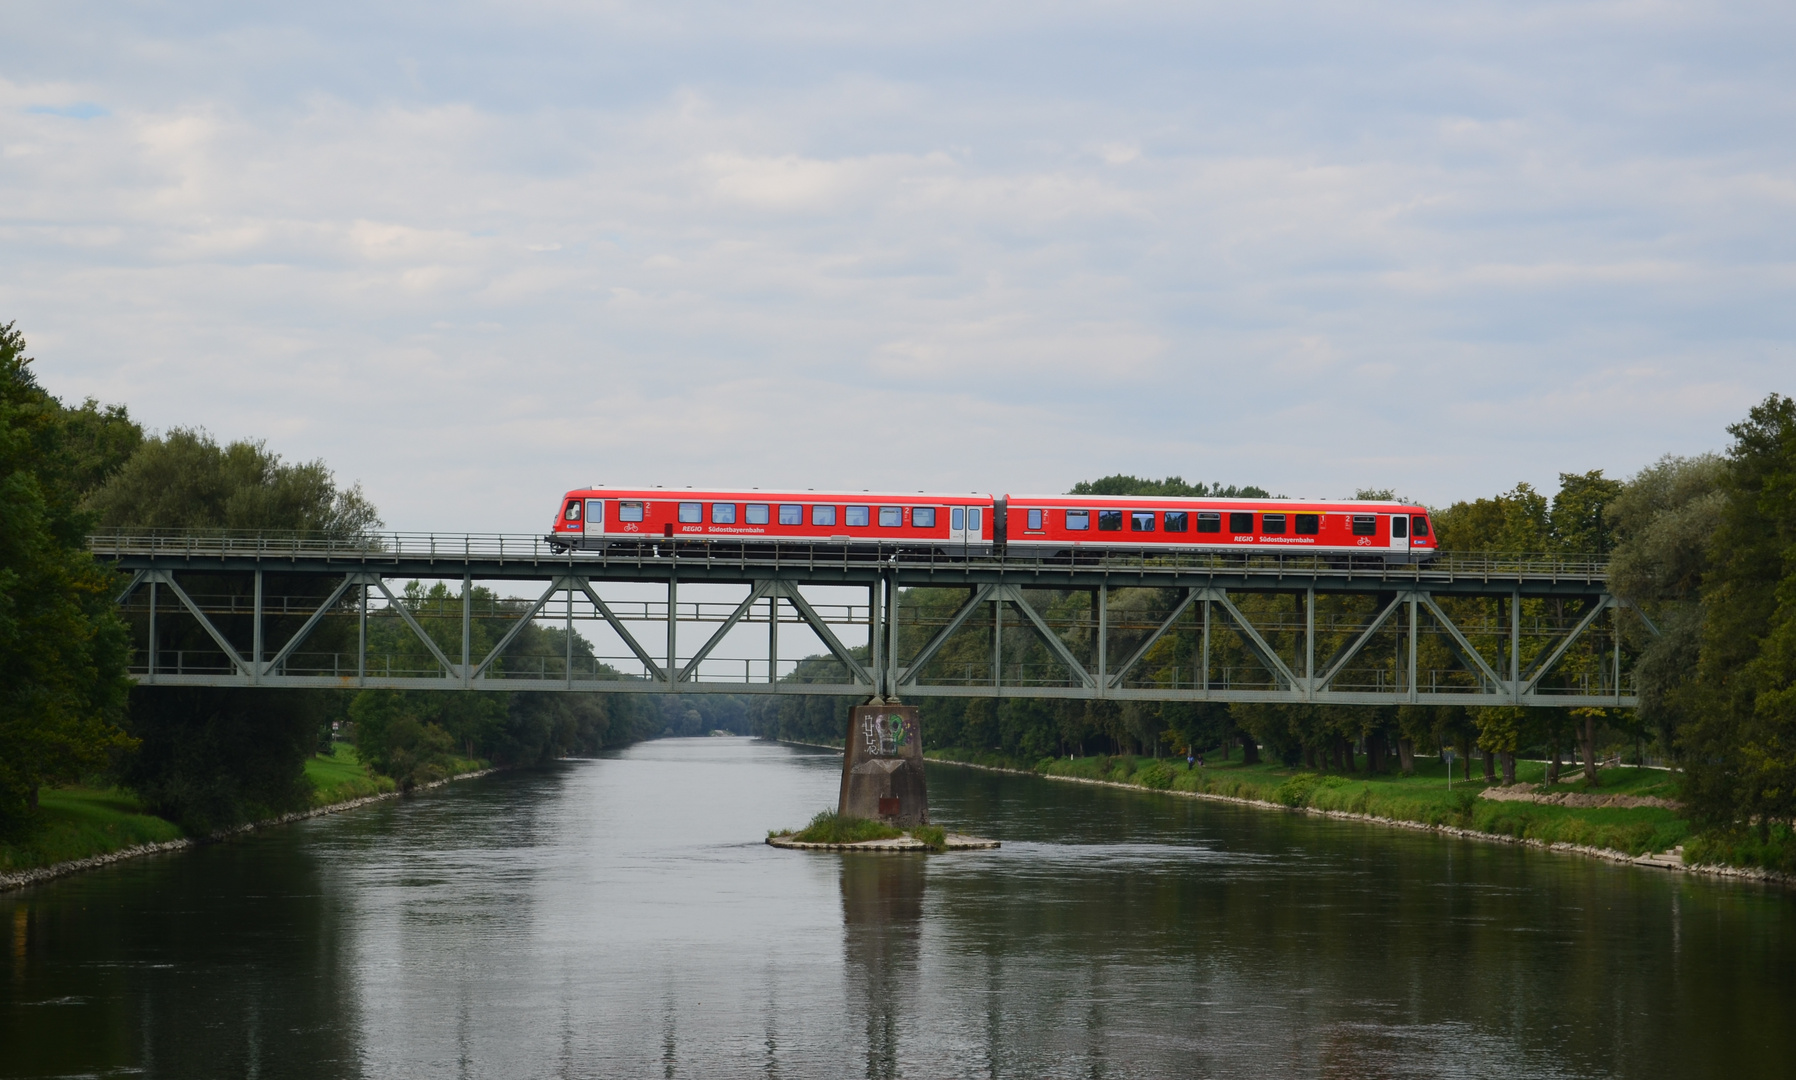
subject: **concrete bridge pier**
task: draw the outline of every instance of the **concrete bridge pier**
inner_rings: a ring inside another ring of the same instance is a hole
[[[911,827],[929,823],[920,723],[917,707],[877,701],[850,709],[838,811],[840,815],[877,820],[902,827]]]

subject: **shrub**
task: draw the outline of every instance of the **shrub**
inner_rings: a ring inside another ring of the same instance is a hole
[[[857,843],[872,840],[895,838],[904,834],[902,830],[871,819],[840,816],[835,810],[826,810],[817,814],[806,827],[792,836],[794,840],[809,843]]]
[[[1145,787],[1158,790],[1164,790],[1171,787],[1175,778],[1173,770],[1163,762],[1155,761],[1136,773],[1134,782]]]
[[[1316,773],[1305,773],[1291,777],[1279,785],[1271,794],[1271,800],[1292,808],[1305,807],[1322,778]]]
[[[923,825],[910,830],[911,837],[926,844],[933,851],[944,851],[946,846],[946,836],[945,829],[939,826]]]

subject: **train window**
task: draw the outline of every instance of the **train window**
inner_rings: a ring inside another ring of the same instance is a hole
[[[919,528],[934,528],[936,523],[936,507],[917,507],[912,509],[911,517],[913,526]]]
[[[812,505],[811,524],[815,526],[829,526],[833,527],[836,523],[836,508],[832,505]]]
[[[971,506],[968,510],[968,531],[972,534],[976,534],[980,533],[982,528],[981,513],[981,508]]]
[[[846,507],[845,518],[845,526],[850,527],[866,527],[869,523],[869,507],[851,505]]]
[[[683,502],[678,504],[678,521],[682,523],[698,523],[702,521],[702,504],[697,502]]]
[[[585,515],[589,523],[602,523],[604,518],[604,502],[599,499],[587,499],[585,509]]]
[[[1098,515],[1098,527],[1100,531],[1121,531],[1124,514],[1121,510],[1099,510]]]
[[[965,507],[953,507],[950,512],[950,530],[959,533],[965,529]]]
[[[1284,534],[1286,527],[1286,514],[1262,514],[1262,529],[1265,534]]]
[[[1353,536],[1372,536],[1376,534],[1376,515],[1353,515],[1351,529]]]
[[[1137,532],[1155,532],[1156,520],[1156,514],[1152,511],[1130,511],[1130,531]]]
[[[1164,527],[1166,532],[1187,532],[1189,517],[1187,512],[1179,511],[1169,511],[1164,514]]]
[[[1414,537],[1419,538],[1424,538],[1430,535],[1428,520],[1425,516],[1417,515],[1412,517],[1412,529]]]
[[[578,500],[570,500],[567,505],[564,514],[565,521],[576,522],[580,520],[581,516],[581,502]]]
[[[1408,518],[1404,515],[1393,515],[1390,522],[1391,536],[1397,539],[1407,538]]]
[[[1319,535],[1320,514],[1301,514],[1294,514],[1294,532],[1298,535]]]
[[[715,524],[734,524],[736,520],[736,505],[732,503],[713,503],[711,510],[711,521]]]
[[[746,506],[745,520],[747,524],[758,525],[765,525],[769,523],[769,504],[755,504],[751,503]]]
[[[903,522],[903,508],[896,506],[881,506],[879,510],[878,522],[881,527],[900,527]]]
[[[1067,510],[1066,515],[1065,526],[1068,531],[1087,531],[1090,527],[1090,513],[1086,510]]]
[[[1039,509],[1031,509],[1027,511],[1027,529],[1032,530],[1042,530],[1043,526],[1043,511]]]
[[[1221,529],[1221,514],[1217,512],[1198,512],[1197,517],[1197,531],[1201,533],[1219,533]]]
[[[804,517],[802,504],[780,504],[778,522],[781,526],[802,526]]]
[[[1229,512],[1229,532],[1237,534],[1253,533],[1253,514],[1248,512]]]
[[[618,521],[623,522],[642,522],[644,518],[644,503],[640,501],[620,501],[618,511]]]

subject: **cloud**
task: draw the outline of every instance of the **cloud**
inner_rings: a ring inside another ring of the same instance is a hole
[[[1598,466],[1617,472],[1722,442],[1722,428],[1796,369],[1788,304],[1793,233],[1792,77],[1768,41],[1787,40],[1792,16],[1776,5],[1503,5],[1041,6],[829,11],[778,3],[697,7],[470,4],[441,12],[320,5],[269,15],[203,4],[178,25],[105,5],[25,6],[0,54],[0,320],[17,320],[57,392],[126,401],[146,422],[260,437],[365,482],[389,521],[402,528],[531,529],[560,489],[602,475],[643,481],[1051,491],[1108,471],[1196,476],[1310,495],[1389,485],[1440,502]],[[118,102],[79,124],[60,102]]]

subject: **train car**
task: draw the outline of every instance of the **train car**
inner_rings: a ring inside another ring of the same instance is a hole
[[[991,495],[965,494],[765,490],[610,488],[596,486],[566,492],[547,541],[555,550],[598,550],[617,545],[661,544],[668,541],[742,544],[802,544],[851,547],[897,547],[972,555],[991,555],[999,522]]]
[[[1256,552],[1293,552],[1383,556],[1386,561],[1416,562],[1433,557],[1437,541],[1425,507],[1392,502],[1044,495],[1010,495],[1003,498],[1005,550],[1013,553],[1062,554],[1085,549]]]

